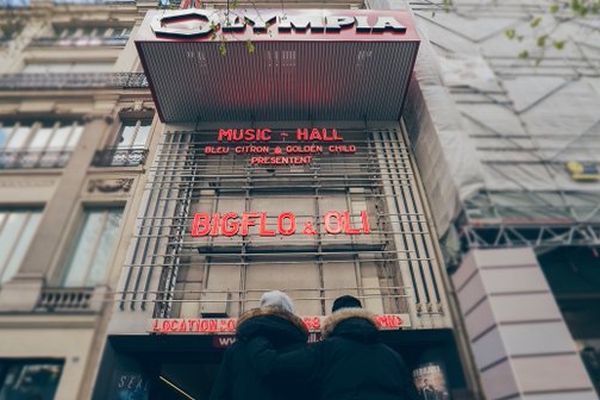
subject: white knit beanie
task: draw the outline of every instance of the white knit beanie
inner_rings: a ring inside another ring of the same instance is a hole
[[[262,296],[260,300],[260,307],[278,307],[293,314],[294,310],[293,307],[293,303],[290,297],[284,293],[278,290],[272,290],[274,291],[265,292]]]

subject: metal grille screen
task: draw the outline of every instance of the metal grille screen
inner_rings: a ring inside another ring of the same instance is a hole
[[[344,130],[344,145],[357,147],[353,154],[314,154],[311,164],[290,166],[253,166],[247,154],[206,155],[204,149],[208,146],[216,146],[214,131],[167,132],[152,168],[152,177],[147,183],[145,208],[140,216],[138,234],[127,273],[126,290],[122,295],[122,307],[153,307],[154,316],[161,318],[194,318],[200,316],[234,316],[257,305],[261,292],[275,288],[285,290],[294,298],[298,313],[306,315],[328,314],[333,298],[348,293],[361,297],[371,311],[382,313],[409,313],[413,327],[439,327],[448,325],[439,268],[409,151],[400,132],[393,130],[370,132],[362,130]],[[316,228],[316,234],[266,237],[259,235],[257,226],[250,227],[248,235],[191,237],[190,230],[194,213],[212,214],[266,211],[266,229],[275,230],[277,215],[286,212],[295,213],[300,233],[304,221],[311,220]],[[347,211],[354,226],[360,226],[362,211],[369,218],[370,235],[328,235],[323,228],[323,216],[327,211]],[[271,146],[295,143],[270,142]]]

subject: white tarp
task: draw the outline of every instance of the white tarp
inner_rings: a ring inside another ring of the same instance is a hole
[[[576,203],[578,196],[562,196],[542,201],[530,192],[565,192],[593,196],[600,204],[600,182],[578,182],[572,179],[565,166],[568,161],[591,162],[600,166],[600,42],[600,31],[589,28],[600,24],[598,16],[582,25],[579,21],[563,21],[556,32],[567,37],[577,37],[578,43],[568,43],[563,50],[551,48],[546,50],[541,62],[516,57],[521,48],[531,47],[531,55],[541,54],[535,43],[535,34],[529,25],[529,14],[523,9],[500,2],[480,7],[458,3],[452,12],[419,8],[415,13],[417,22],[427,43],[422,46],[415,73],[419,86],[411,89],[405,116],[415,151],[440,232],[444,233],[450,215],[456,214],[461,206],[440,196],[448,195],[443,177],[450,177],[456,196],[463,202],[473,197],[482,189],[496,193],[506,192],[506,196],[494,196],[510,204],[511,193],[530,193],[513,204],[525,215],[531,210],[546,206],[556,199]],[[514,28],[525,35],[524,41],[508,40],[505,31]],[[538,29],[554,26],[553,16],[545,15]],[[447,203],[447,210],[438,209]]]

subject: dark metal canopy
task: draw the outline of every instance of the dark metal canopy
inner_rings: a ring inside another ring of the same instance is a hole
[[[409,16],[403,12],[353,10],[303,10],[281,17],[273,10],[255,10],[256,15],[232,17],[229,23],[220,22],[208,10],[149,11],[135,41],[161,118],[165,122],[225,121],[240,120],[397,120],[400,115],[419,45],[419,40]]]

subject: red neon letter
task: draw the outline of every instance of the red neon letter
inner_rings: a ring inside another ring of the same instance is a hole
[[[340,222],[340,213],[332,211],[326,213],[324,217],[324,225],[326,233],[331,234],[337,234],[341,233],[343,228]],[[332,223],[332,219],[336,218],[335,219],[335,227]]]
[[[229,141],[231,141],[232,137],[232,129],[224,130],[226,129],[219,129],[217,140],[218,141],[220,142],[224,140]]]
[[[285,236],[289,236],[295,234],[296,230],[296,218],[294,213],[290,212],[284,212],[278,216],[278,220],[277,223],[278,231],[281,235]],[[287,228],[283,227],[285,218],[289,220],[289,225]]]
[[[323,140],[321,133],[318,128],[313,128],[311,131],[309,138],[309,140],[313,141],[318,140]]]
[[[276,232],[273,230],[268,230],[267,227],[267,219],[265,211],[260,213],[259,236],[267,236],[271,237],[276,235]]]
[[[241,235],[246,237],[249,233],[249,227],[255,225],[257,221],[254,221],[254,218],[258,218],[259,214],[256,212],[243,212],[242,216],[241,229]]]
[[[272,133],[271,129],[267,128],[265,128],[261,130],[257,130],[257,139],[260,141],[271,141],[271,133]]]
[[[220,227],[219,220],[219,213],[214,213],[213,216],[212,224],[212,228],[210,234],[212,237],[218,236],[219,232],[219,225]]]
[[[360,229],[353,228],[351,225],[351,219],[349,211],[344,211],[342,214],[343,221],[342,223],[344,226],[344,233],[348,235],[356,235],[361,233]]]
[[[361,211],[360,216],[362,223],[363,227],[363,231],[366,235],[370,234],[370,228],[368,220],[367,212],[365,211]]]
[[[239,228],[239,222],[234,220],[238,218],[238,214],[233,212],[229,212],[224,214],[222,220],[222,226],[221,231],[224,236],[231,237],[238,234]],[[228,222],[232,219],[231,223]]]
[[[195,237],[199,237],[207,235],[210,230],[210,218],[209,214],[205,213],[196,213],[193,220],[191,230],[191,236]]]
[[[250,142],[255,141],[256,137],[256,133],[254,129],[246,129],[241,131],[243,131],[243,140],[246,141]]]
[[[308,128],[297,128],[296,137],[298,141],[307,141],[309,138]]]

